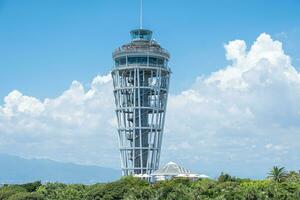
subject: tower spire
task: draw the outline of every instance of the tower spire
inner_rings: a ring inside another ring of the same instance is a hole
[[[144,28],[143,27],[143,0],[140,0],[140,29]]]

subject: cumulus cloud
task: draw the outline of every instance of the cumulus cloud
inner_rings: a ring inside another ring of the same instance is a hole
[[[116,127],[113,103],[112,86],[110,74],[95,77],[87,90],[83,86],[79,81],[73,81],[69,88],[58,97],[53,99],[46,99],[42,101],[36,98],[24,95],[18,91],[14,91],[8,94],[4,100],[4,104],[0,109],[0,137],[2,141],[0,146],[1,152],[10,153],[25,156],[44,157],[62,161],[86,163],[87,164],[112,164],[113,161],[108,159],[109,155],[118,157],[117,153],[117,149],[113,148],[117,145],[115,134],[113,134]]]
[[[248,173],[240,169],[247,169],[249,163],[254,166],[262,166],[260,174],[274,164],[279,164],[287,166],[299,166],[299,156],[296,152],[299,147],[300,131],[300,75],[292,65],[290,57],[285,54],[282,47],[282,43],[275,41],[268,34],[262,33],[248,50],[245,41],[239,40],[232,41],[225,45],[226,57],[230,64],[225,68],[216,72],[205,78],[199,77],[191,88],[178,95],[171,95],[168,109],[166,143],[171,144],[166,146],[166,152],[171,153],[174,159],[179,156],[188,163],[196,162],[210,168],[221,169],[235,172]],[[192,148],[182,151],[180,145],[175,145],[182,143],[186,144],[186,140]],[[276,150],[271,152],[265,150],[265,148]],[[192,155],[196,155],[196,159],[191,159]],[[244,167],[241,161],[247,163]],[[270,143],[279,143],[274,146]],[[173,149],[168,152],[168,148]]]
[[[285,165],[292,168],[298,166],[300,157],[298,153],[300,136],[300,73],[291,65],[291,58],[285,54],[281,42],[273,40],[270,35],[263,32],[249,48],[243,40],[233,40],[224,46],[229,65],[222,69],[206,77],[200,75],[191,87],[177,95],[171,94],[169,98],[163,147],[162,162],[172,160],[182,163],[195,170],[199,170],[212,175],[224,170],[245,176],[255,174],[261,177],[266,170],[275,164]],[[5,97],[4,103],[0,108],[0,151],[24,156],[47,157],[55,160],[104,165],[118,167],[119,161],[113,94],[110,74],[95,77],[87,90],[79,81],[74,81],[69,88],[57,98],[41,100],[24,95],[18,91],[13,91]],[[252,165],[252,171],[246,170]]]

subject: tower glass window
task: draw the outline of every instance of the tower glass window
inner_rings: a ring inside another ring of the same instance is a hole
[[[152,38],[152,31],[143,29],[135,29],[137,30],[132,30],[131,33],[132,40],[145,40],[150,41]]]
[[[143,57],[130,56],[129,58],[128,56],[128,65],[134,65],[138,64],[143,65],[147,65],[147,57],[143,56]]]

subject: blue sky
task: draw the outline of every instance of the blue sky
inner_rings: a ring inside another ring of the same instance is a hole
[[[290,170],[299,170],[300,110],[300,0],[277,1],[265,0],[240,1],[236,0],[179,1],[163,0],[144,0],[144,27],[154,31],[154,38],[171,53],[171,61],[172,75],[162,156],[162,164],[171,160],[183,164],[187,167],[215,177],[223,170],[242,177],[262,178],[270,167],[274,165],[286,166]],[[120,163],[117,145],[116,123],[111,79],[108,73],[112,67],[112,50],[130,40],[129,31],[139,26],[139,1],[70,0],[0,0],[0,153],[7,153],[30,158],[46,158],[59,161],[119,168]]]
[[[139,25],[139,0],[123,1],[93,0],[89,1],[49,0],[42,1],[36,0],[23,1],[19,0],[0,0],[0,64],[1,68],[0,79],[0,100],[15,88],[26,94],[42,98],[56,96],[66,89],[72,80],[79,80],[87,84],[96,74],[106,73],[112,68],[111,53],[115,48],[129,40],[129,31]],[[199,74],[209,74],[226,65],[223,46],[227,41],[240,38],[246,41],[253,41],[261,32],[267,32],[275,38],[289,41],[283,44],[286,51],[293,59],[294,66],[298,67],[300,63],[299,15],[300,2],[296,0],[279,1],[263,0],[243,1],[231,0],[221,1],[217,0],[201,1],[173,1],[169,0],[159,1],[154,0],[150,1],[144,0],[144,26],[154,31],[156,39],[171,52],[172,57],[171,61],[173,74],[171,91],[178,92],[187,88]]]

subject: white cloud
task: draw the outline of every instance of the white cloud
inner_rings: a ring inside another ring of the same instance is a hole
[[[23,94],[18,91],[14,90],[4,99],[5,104],[3,110],[2,108],[3,114],[7,117],[12,117],[15,115],[13,114],[22,113],[32,115],[39,115],[42,111],[43,113],[44,108],[43,104],[37,99],[33,97],[23,96]]]
[[[59,97],[52,99],[39,100],[33,97],[26,96],[17,91],[13,91],[5,97],[4,104],[0,109],[0,138],[2,142],[0,146],[1,153],[11,153],[24,156],[45,157],[57,160],[74,162],[113,165],[115,161],[109,160],[104,154],[114,156],[118,158],[116,146],[117,145],[115,132],[116,124],[114,123],[115,119],[111,81],[110,74],[103,76],[96,76],[87,91],[79,81],[73,81],[69,89],[63,92]],[[97,152],[98,154],[92,153]]]
[[[170,95],[169,102],[165,140],[165,154],[174,159],[178,159],[193,166],[192,155],[202,156],[198,164],[204,166],[203,171],[207,168],[213,168],[217,170],[229,170],[236,173],[247,174],[243,169],[247,169],[248,162],[255,166],[261,166],[266,170],[276,163],[292,167],[300,164],[299,161],[300,155],[296,153],[300,146],[298,142],[300,138],[300,75],[292,65],[290,57],[285,54],[279,41],[275,41],[267,34],[263,33],[257,39],[252,46],[248,49],[245,42],[241,40],[232,41],[225,45],[226,57],[230,63],[226,68],[218,71],[205,78],[199,77],[191,88],[178,95]],[[186,144],[187,140],[192,148],[182,150],[181,144]],[[270,152],[263,150],[271,148],[278,151]],[[271,142],[281,145],[271,146]],[[241,161],[245,161],[244,167]],[[289,146],[287,150],[284,146]]]
[[[173,160],[184,163],[188,167],[213,174],[220,170],[234,171],[236,174],[247,175],[252,173],[246,168],[250,166],[260,175],[274,164],[280,164],[292,167],[300,164],[298,154],[300,135],[300,74],[291,64],[291,58],[284,53],[281,43],[272,39],[268,34],[262,33],[249,49],[243,40],[232,41],[225,45],[226,57],[230,64],[223,69],[213,73],[207,77],[199,76],[189,90],[183,91],[177,95],[170,94],[168,108],[163,146],[162,162]],[[24,156],[45,157],[63,161],[87,163],[118,167],[119,161],[114,103],[111,78],[110,74],[103,76],[94,77],[89,89],[85,89],[81,83],[74,81],[69,88],[58,97],[41,101],[36,98],[26,96],[17,91],[13,91],[6,97],[0,111],[0,151],[13,153]]]

